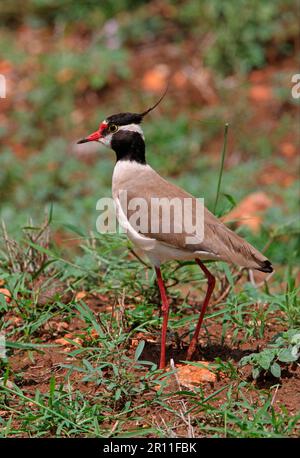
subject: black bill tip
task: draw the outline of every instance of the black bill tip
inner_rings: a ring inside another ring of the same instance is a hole
[[[77,142],[77,144],[82,144],[87,142],[90,141],[85,138],[82,139]]]

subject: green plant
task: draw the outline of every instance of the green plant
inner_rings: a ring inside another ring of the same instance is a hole
[[[262,67],[266,60],[266,44],[277,41],[278,52],[283,54],[291,52],[284,39],[294,34],[295,28],[295,22],[293,18],[293,11],[296,6],[292,1],[285,2],[278,0],[271,3],[258,0],[240,0],[233,2],[220,2],[216,0],[198,3],[192,0],[184,3],[180,20],[197,35],[214,30],[210,35],[209,45],[203,50],[206,63],[225,74],[236,72],[246,73],[252,68]],[[199,25],[200,21],[203,26],[199,33]]]
[[[258,378],[260,374],[264,373],[265,374],[269,372],[276,378],[280,378],[281,374],[281,363],[288,365],[297,361],[299,357],[300,341],[300,329],[290,329],[283,333],[275,339],[273,344],[270,345],[259,353],[253,353],[240,359],[240,366],[244,366],[249,363],[253,367],[252,371],[252,375],[254,379]]]

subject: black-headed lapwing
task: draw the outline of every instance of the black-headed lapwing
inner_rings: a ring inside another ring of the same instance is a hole
[[[161,230],[162,225],[163,211],[152,213],[152,201],[162,200],[182,202],[186,200],[191,203],[190,210],[191,227],[195,227],[197,199],[182,189],[167,181],[158,174],[146,161],[144,136],[141,124],[144,117],[158,105],[165,93],[155,105],[142,113],[121,113],[109,116],[100,125],[97,131],[77,143],[83,143],[93,141],[99,142],[114,150],[116,154],[116,163],[113,174],[112,183],[112,192],[116,207],[119,223],[126,229],[129,239],[146,254],[155,268],[162,301],[163,322],[161,340],[160,368],[164,368],[166,363],[166,337],[169,309],[169,305],[160,269],[161,264],[170,260],[195,260],[203,271],[208,281],[208,286],[198,322],[187,352],[187,360],[191,359],[196,349],[199,334],[204,315],[215,285],[215,278],[203,263],[202,260],[220,260],[240,266],[269,273],[273,271],[270,261],[255,248],[227,227],[204,207],[202,215],[204,232],[200,235],[196,230],[188,233],[183,221],[178,222],[174,212],[169,212],[171,223],[168,230]],[[132,202],[142,198],[147,206],[143,209],[146,223],[142,225],[136,220],[132,222],[133,207]],[[125,191],[127,197],[126,202],[121,198]],[[194,238],[191,244],[191,234]]]

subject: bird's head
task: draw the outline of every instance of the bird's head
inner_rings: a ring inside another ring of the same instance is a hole
[[[137,133],[143,137],[143,133],[142,129],[140,125],[143,118],[143,114],[131,113],[119,113],[110,116],[100,123],[98,130],[86,137],[78,141],[78,144],[94,141],[100,142],[106,146],[113,148],[114,142],[118,139],[126,139],[126,137],[130,137],[134,132]]]
[[[130,112],[114,114],[108,117],[100,123],[98,130],[97,130],[88,136],[78,141],[78,144],[94,141],[101,143],[108,147],[112,148],[117,153],[117,157],[128,155],[129,150],[137,149],[141,150],[145,148],[144,143],[144,135],[141,126],[144,117],[151,111],[158,106],[164,97],[167,91],[167,89],[156,104],[145,111],[141,113],[128,113]]]

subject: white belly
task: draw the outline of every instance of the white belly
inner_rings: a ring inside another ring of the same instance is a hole
[[[119,199],[115,196],[114,200],[116,205],[116,213],[119,223],[124,230],[128,237],[133,243],[139,249],[148,257],[152,264],[158,267],[163,263],[172,260],[191,260],[197,258],[209,260],[209,259],[218,260],[219,258],[214,254],[201,251],[194,251],[180,249],[169,245],[153,238],[147,237],[142,234],[138,233],[128,220],[121,206]]]

